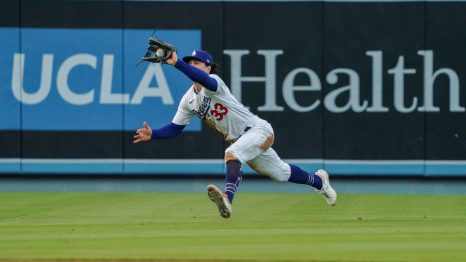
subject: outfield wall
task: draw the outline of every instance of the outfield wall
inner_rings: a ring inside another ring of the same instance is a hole
[[[181,97],[190,83],[189,79],[170,66],[138,64],[151,34],[173,43],[183,57],[198,48],[207,49],[221,66],[221,75],[234,94],[255,113],[272,123],[276,136],[274,147],[282,158],[310,169],[324,167],[336,175],[385,175],[466,176],[466,1],[183,1],[117,1],[3,0],[0,7],[0,174],[223,174],[223,152],[226,146],[220,137],[197,119],[176,139],[134,145],[130,142],[134,132],[145,120],[153,127],[159,127],[171,121]]]

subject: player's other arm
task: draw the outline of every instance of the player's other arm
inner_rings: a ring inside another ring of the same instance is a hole
[[[167,63],[173,65],[187,76],[193,81],[199,83],[206,88],[214,92],[217,90],[218,83],[217,83],[216,79],[215,79],[211,77],[205,72],[200,69],[197,68],[186,63],[182,60],[177,58],[177,53],[173,52],[172,56],[168,61],[167,59]]]
[[[158,129],[152,130],[145,121],[143,124],[143,128],[141,128],[136,131],[136,135],[134,135],[134,139],[133,143],[137,143],[150,140],[153,139],[166,139],[174,137],[178,135],[182,132],[186,125],[178,125],[174,123],[171,123],[162,127]]]

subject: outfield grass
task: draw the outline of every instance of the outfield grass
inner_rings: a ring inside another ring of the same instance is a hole
[[[252,193],[242,193],[237,196],[232,217],[227,220],[220,217],[217,210],[204,194],[198,193],[0,193],[0,259],[130,259],[239,260],[299,260],[322,261],[466,261],[466,196],[410,195],[340,195],[338,205],[330,208],[318,194]]]

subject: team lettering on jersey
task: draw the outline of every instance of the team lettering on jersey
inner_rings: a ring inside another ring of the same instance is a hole
[[[212,99],[212,98],[204,96],[203,95],[203,100],[199,107],[197,111],[193,109],[192,112],[194,112],[199,118],[204,119],[205,119],[209,111],[210,107],[210,103]]]
[[[203,100],[199,107],[197,111],[194,109],[192,109],[192,112],[196,114],[199,118],[204,119],[206,118],[209,112],[217,121],[219,121],[223,120],[224,116],[228,114],[228,108],[222,104],[220,103],[216,103],[213,105],[213,109],[209,111],[211,107],[210,103],[211,103],[212,98],[207,97],[203,95]]]
[[[192,118],[196,116],[205,121],[207,125],[217,131],[228,141],[232,141],[240,136],[248,124],[252,124],[254,116],[249,110],[240,103],[237,100],[231,93],[221,78],[216,75],[210,75],[210,77],[215,79],[218,84],[217,90],[214,92],[205,88],[201,89],[200,92],[195,92],[193,85],[189,88],[183,97],[178,110],[172,122],[179,125],[186,125],[190,123]]]

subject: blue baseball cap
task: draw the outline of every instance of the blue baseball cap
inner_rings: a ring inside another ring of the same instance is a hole
[[[184,56],[182,60],[187,63],[191,60],[195,59],[205,63],[205,64],[209,65],[213,64],[213,57],[207,52],[203,50],[194,50],[190,56]]]

